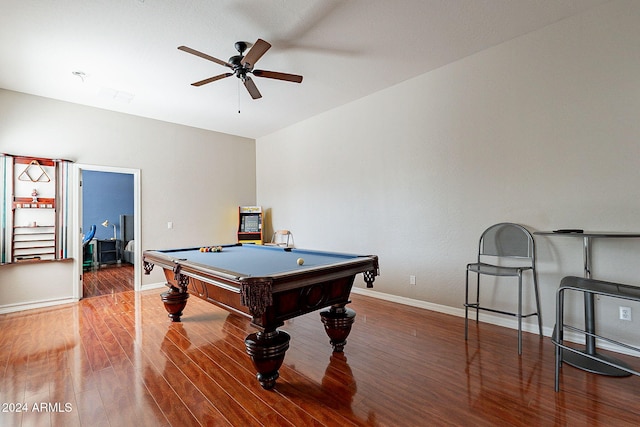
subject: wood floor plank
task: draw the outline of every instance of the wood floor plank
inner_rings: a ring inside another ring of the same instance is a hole
[[[161,374],[156,371],[155,368],[150,365],[137,371],[138,378],[145,384],[149,392],[169,423],[168,425],[189,427],[194,426],[200,426],[201,424],[195,416]]]
[[[192,349],[191,341],[187,338],[188,334],[181,323],[173,323],[170,328],[165,328],[166,332],[163,342],[163,352],[172,359],[185,375],[195,384],[205,391],[205,395],[229,418],[244,425],[262,425],[265,421],[267,425],[280,426],[290,426],[290,424],[267,405],[260,405],[260,399],[247,399],[248,389],[240,383],[217,373],[225,369],[218,364],[216,369],[210,369],[215,363],[197,349]],[[238,399],[244,403],[238,403]]]
[[[90,269],[83,272],[83,297],[88,298],[98,296],[125,292],[134,289],[134,275],[133,271],[134,267],[132,264],[124,263],[111,265],[105,265],[98,268]]]
[[[317,312],[287,321],[283,327],[292,338],[274,391],[263,390],[256,380],[254,368],[245,350],[244,337],[255,330],[246,318],[232,314],[196,298],[190,298],[181,323],[171,323],[158,296],[162,289],[137,293],[130,291],[83,299],[78,304],[0,315],[0,402],[54,403],[71,404],[71,412],[0,413],[0,425],[23,426],[36,425],[103,426],[140,425],[167,426],[248,425],[309,426],[528,425],[640,425],[640,377],[612,378],[592,374],[564,365],[561,374],[561,393],[553,392],[554,349],[549,339],[524,333],[522,357],[517,355],[515,331],[492,325],[471,323],[469,341],[464,340],[463,319],[353,294],[351,307],[358,314],[343,354],[333,353]],[[637,365],[638,358],[616,355]]]
[[[258,399],[271,407],[290,423],[296,420],[301,425],[309,426],[318,425],[318,421],[308,413],[288,399],[283,399],[281,395],[270,393],[265,393],[259,384],[257,383],[255,373],[251,371],[237,362],[237,358],[229,357],[229,353],[222,350],[213,344],[200,347],[200,351],[213,363],[207,365],[207,371],[211,376],[216,378],[224,384],[228,384],[223,380],[218,379],[223,376],[228,377],[229,383],[235,381],[243,386],[247,391],[243,400],[250,400],[253,402]],[[229,387],[235,387],[230,383]],[[241,358],[246,355],[240,354]],[[250,406],[254,408],[255,404]]]
[[[103,404],[103,401],[97,388],[95,389],[81,392],[76,394],[76,398],[77,406],[76,410],[80,419],[81,426],[86,426],[90,425],[98,427],[110,427],[106,409]]]

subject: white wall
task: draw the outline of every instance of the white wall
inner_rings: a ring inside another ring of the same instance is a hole
[[[464,300],[464,265],[475,259],[479,234],[489,225],[503,221],[519,222],[534,230],[577,228],[591,230],[640,232],[640,60],[640,1],[617,1],[482,52],[257,140],[257,203],[271,210],[272,227],[292,229],[297,247],[379,254],[382,276],[375,281],[375,291],[460,309]],[[554,322],[555,291],[561,277],[569,274],[582,275],[582,244],[580,239],[537,237],[544,323],[548,333]],[[594,245],[594,277],[640,284],[640,239],[625,241],[601,240]],[[617,303],[598,302],[598,320],[623,334],[625,329],[637,328],[638,322],[626,323],[617,320]],[[485,296],[513,308],[516,294],[501,287],[499,293],[485,292]],[[417,275],[417,286],[409,285],[409,275]],[[640,320],[640,307],[633,305],[635,318]],[[578,300],[575,319],[581,319]]]
[[[139,169],[141,178],[141,249],[155,249],[235,242],[239,205],[255,204],[255,144],[254,140],[47,99],[0,89],[0,152],[41,157],[68,159],[83,164]],[[72,295],[73,264],[46,263],[38,266],[22,265],[0,267],[0,307],[28,302],[65,298]],[[151,276],[143,276],[143,284],[165,281],[161,271],[154,271]],[[173,221],[174,229],[167,229],[167,221]],[[52,288],[58,292],[50,296]]]

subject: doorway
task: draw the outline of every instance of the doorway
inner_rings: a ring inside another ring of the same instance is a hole
[[[113,167],[76,164],[75,187],[77,196],[74,210],[79,232],[74,241],[78,243],[77,254],[79,277],[75,290],[78,298],[82,298],[130,290],[140,290],[141,286],[140,225],[139,170]]]

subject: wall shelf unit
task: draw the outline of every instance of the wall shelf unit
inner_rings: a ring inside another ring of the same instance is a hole
[[[55,256],[55,225],[44,226],[40,225],[38,226],[20,226],[14,227],[13,236],[13,262],[38,261],[45,259],[53,259]]]
[[[2,196],[2,212],[1,219],[3,232],[1,238],[1,263],[12,263],[40,261],[52,261],[66,258],[67,246],[67,216],[64,208],[68,181],[68,161],[2,154],[0,167],[4,180],[4,190]]]

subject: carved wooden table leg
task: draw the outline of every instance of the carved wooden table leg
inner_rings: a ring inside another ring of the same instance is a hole
[[[275,330],[271,331],[258,332],[248,335],[245,341],[246,349],[257,371],[257,378],[263,388],[268,390],[273,388],[279,375],[278,371],[283,362],[286,350],[289,348],[290,335],[283,331]]]
[[[343,305],[332,306],[329,310],[322,311],[320,315],[326,331],[335,352],[342,352],[346,343],[346,339],[349,334],[356,315],[355,311],[348,308]]]
[[[161,298],[168,313],[168,317],[174,322],[179,322],[184,309],[187,303],[187,300],[189,296],[189,292],[181,292],[178,288],[171,286],[169,290],[161,294]]]

